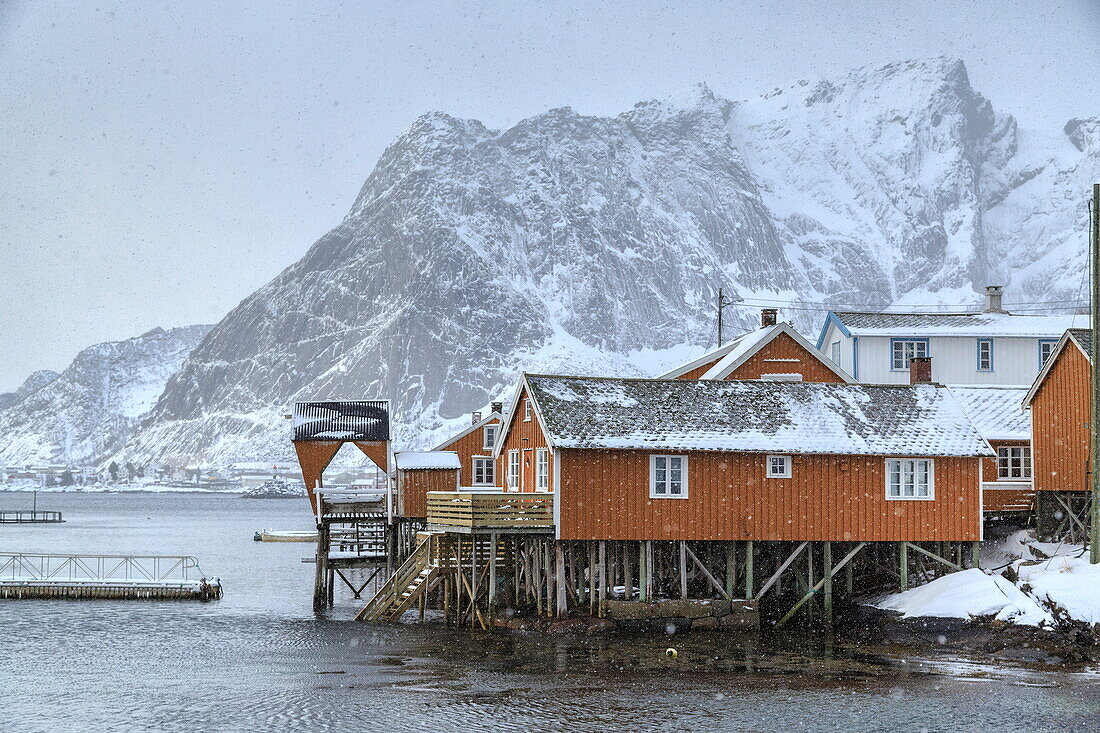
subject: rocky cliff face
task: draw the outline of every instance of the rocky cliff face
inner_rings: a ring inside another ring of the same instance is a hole
[[[222,460],[289,457],[288,429],[280,417],[294,400],[343,397],[390,398],[402,447],[426,445],[507,388],[520,370],[615,374],[652,372],[713,342],[713,298],[719,285],[750,304],[769,299],[845,306],[977,302],[976,291],[988,283],[1007,284],[1008,301],[1071,300],[1079,295],[1086,213],[1082,197],[1100,168],[1097,120],[1076,120],[1049,134],[1025,132],[971,87],[961,61],[938,59],[855,71],[837,80],[798,83],[743,103],[719,99],[703,85],[609,118],[582,116],[567,108],[552,110],[501,132],[435,112],[421,117],[385,151],[343,222],[313,245],[305,256],[227,315],[173,375],[156,406],[119,456],[144,461],[183,456]],[[823,313],[792,309],[782,314],[808,331],[816,327]],[[733,309],[731,332],[756,320],[756,306]]]
[[[0,409],[0,465],[38,464],[87,464],[109,455],[131,437],[134,426],[155,404],[170,376],[177,371],[189,353],[209,330],[211,326],[193,326],[165,331],[158,328],[138,337],[123,341],[98,344],[82,351],[62,373],[36,371],[15,394],[11,403]]]

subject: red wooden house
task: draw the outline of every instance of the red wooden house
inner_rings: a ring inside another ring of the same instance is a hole
[[[405,451],[394,453],[396,499],[393,513],[401,517],[423,517],[427,515],[426,501],[427,491],[456,491],[459,487],[460,462],[457,454],[453,452],[436,451],[424,452]]]
[[[982,537],[981,461],[994,455],[949,389],[932,385],[894,386],[746,381],[618,379],[525,375],[507,415],[496,451],[507,490],[554,492],[556,537],[563,540],[973,541]]]
[[[1071,329],[1062,336],[1024,399],[1024,405],[1030,407],[1032,424],[1033,478],[1035,490],[1038,532],[1043,537],[1057,536],[1083,529],[1086,518],[1089,495],[1089,435],[1091,378],[1091,332],[1086,329]]]
[[[459,482],[462,487],[483,488],[497,487],[501,485],[499,478],[495,470],[495,461],[493,457],[493,448],[501,423],[501,402],[493,402],[489,413],[484,417],[476,412],[471,415],[471,423],[469,427],[433,448],[434,451],[451,451],[457,454],[461,466]]]
[[[743,335],[704,355],[663,374],[658,378],[673,379],[802,381],[813,382],[850,383],[853,379],[837,365],[827,358],[787,323],[776,323],[775,310],[764,310],[761,328]]]

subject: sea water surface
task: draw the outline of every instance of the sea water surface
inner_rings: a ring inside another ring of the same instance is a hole
[[[63,510],[67,522],[60,525],[0,525],[0,551],[197,555],[205,572],[223,581],[224,599],[208,603],[171,601],[0,601],[0,731],[455,731],[822,730],[1039,731],[1100,730],[1100,675],[1091,669],[1053,672],[930,653],[903,655],[800,636],[718,635],[551,637],[533,633],[479,632],[428,625],[369,625],[349,621],[362,604],[340,587],[335,609],[320,618],[311,611],[312,566],[300,560],[312,552],[312,544],[253,542],[256,529],[311,529],[305,501],[245,499],[227,494],[52,494],[38,497],[38,509]],[[0,509],[20,509],[31,500],[27,494],[0,493]],[[680,652],[673,660],[663,653],[670,646]]]

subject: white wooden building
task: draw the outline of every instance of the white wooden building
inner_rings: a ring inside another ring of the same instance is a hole
[[[945,384],[1021,385],[1031,383],[1063,333],[1069,328],[1088,324],[1088,315],[1028,315],[1007,313],[1001,307],[1001,288],[993,285],[987,289],[985,310],[981,313],[965,314],[926,313],[867,313],[830,311],[826,317],[816,347],[858,382],[884,384],[910,382],[909,359],[915,356],[932,356],[932,381]]]

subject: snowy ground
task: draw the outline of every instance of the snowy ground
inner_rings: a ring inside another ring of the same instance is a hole
[[[987,617],[1022,625],[1052,628],[1066,622],[1100,623],[1100,565],[1089,564],[1087,549],[1083,546],[1036,542],[1030,531],[1021,529],[982,547],[982,570],[972,569],[950,574],[917,588],[880,599],[874,605],[879,608],[900,611],[903,618],[922,617],[970,618]]]

